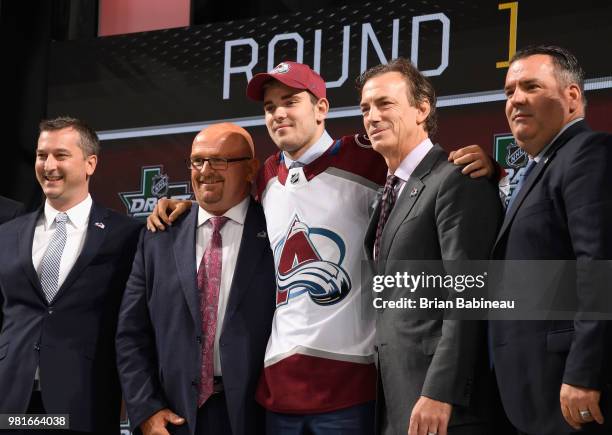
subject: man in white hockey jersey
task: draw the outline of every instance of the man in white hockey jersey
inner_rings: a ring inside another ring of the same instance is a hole
[[[248,84],[247,95],[252,99],[263,102],[267,130],[280,151],[267,159],[259,175],[257,190],[266,215],[268,234],[275,258],[277,285],[277,306],[256,400],[267,409],[267,432],[273,435],[373,434],[376,373],[373,361],[374,321],[361,306],[362,302],[360,272],[363,240],[373,202],[387,175],[387,167],[380,154],[373,151],[367,137],[356,135],[335,140],[325,131],[325,120],[329,109],[324,80],[306,65],[285,61],[268,73],[256,74]],[[170,223],[191,204],[160,200],[148,223],[149,229],[164,229],[160,218]],[[482,169],[482,159],[469,169]],[[464,152],[467,163],[477,158]],[[167,206],[174,210],[169,218],[166,214]]]

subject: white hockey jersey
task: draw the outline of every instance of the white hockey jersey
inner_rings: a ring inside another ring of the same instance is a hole
[[[363,136],[346,136],[333,143],[325,153],[303,167],[287,169],[281,151],[268,158],[258,180],[258,194],[265,212],[268,232],[275,259],[277,286],[277,305],[266,353],[264,370],[257,393],[257,399],[266,408],[275,412],[304,414],[334,411],[375,399],[376,372],[373,362],[374,319],[370,293],[362,294],[360,273],[363,256],[363,241],[372,205],[386,176],[387,169],[384,161]]]

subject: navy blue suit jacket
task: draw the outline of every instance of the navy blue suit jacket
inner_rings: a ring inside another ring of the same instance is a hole
[[[32,261],[32,246],[35,226],[42,210],[16,218],[0,227],[0,364],[0,413],[25,413],[32,393],[36,367],[40,367],[41,391],[44,407],[48,413],[70,413],[70,429],[81,431],[94,431],[119,434],[120,403],[121,397],[115,361],[114,338],[120,301],[131,266],[142,223],[104,208],[93,202],[84,245],[81,253],[51,304],[47,303]]]
[[[612,135],[592,132],[583,120],[566,129],[551,146],[529,176],[507,214],[493,250],[493,259],[518,260],[591,260],[612,259]],[[490,323],[495,369],[504,406],[511,421],[520,431],[542,434],[558,434],[569,433],[571,428],[562,417],[559,402],[559,393],[562,383],[602,390],[602,411],[608,425],[612,419],[612,411],[609,397],[612,380],[612,341],[610,322],[571,320],[495,321]],[[589,291],[586,285],[591,277],[574,268],[573,272],[563,276],[560,286],[568,285],[579,307],[591,305]]]
[[[19,202],[0,196],[0,224],[10,220],[20,215],[24,212],[24,206]]]
[[[170,428],[172,434],[193,434],[195,429],[201,359],[202,324],[195,258],[195,245],[198,205],[194,204],[192,208],[163,232],[152,233],[143,231],[122,304],[117,335],[117,353],[119,372],[131,426],[136,432],[141,423],[160,409],[168,408],[187,420],[183,425]],[[255,402],[255,391],[262,368],[275,305],[275,282],[273,258],[267,237],[264,215],[260,205],[251,199],[247,214],[220,338],[221,363],[226,401],[233,435],[257,434],[261,429],[262,410]]]

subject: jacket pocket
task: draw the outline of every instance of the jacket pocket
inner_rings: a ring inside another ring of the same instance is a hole
[[[546,340],[546,345],[547,351],[559,353],[568,352],[571,346],[574,336],[574,329],[567,329],[565,330],[551,331],[547,333]]]

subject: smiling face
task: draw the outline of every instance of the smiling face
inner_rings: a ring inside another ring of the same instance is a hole
[[[396,169],[404,158],[419,144],[428,137],[425,127],[425,122],[429,113],[429,102],[425,100],[411,105],[410,90],[405,78],[398,72],[387,72],[373,77],[367,80],[362,89],[360,107],[362,112],[364,126],[374,149],[383,156],[392,172]]]
[[[534,157],[555,137],[565,124],[579,117],[584,116],[584,111],[580,89],[576,83],[563,83],[556,73],[552,58],[548,55],[538,54],[516,60],[511,64],[506,77],[505,86],[505,93],[507,98],[505,110],[509,125],[518,145],[526,151],[530,156]]]
[[[324,131],[324,121],[329,109],[329,102],[324,98],[314,102],[309,92],[289,87],[273,79],[266,85],[264,92],[264,101],[265,121],[270,136],[278,148],[288,153],[291,158],[296,160],[313,144],[317,141]]]
[[[40,132],[36,153],[35,171],[37,179],[51,206],[60,211],[66,211],[84,200],[88,194],[89,177],[94,173],[97,162],[97,156],[93,155],[85,156],[83,150],[79,145],[80,137],[79,133],[71,127],[58,130]]]
[[[229,162],[226,170],[214,170],[207,161],[200,172],[191,168],[191,175],[192,187],[199,205],[208,212],[217,215],[222,215],[228,210],[242,201],[250,192],[250,186],[257,172],[258,164],[256,158],[248,160]],[[197,135],[192,145],[191,160],[215,157],[227,159],[249,157],[253,156],[252,150],[249,144],[235,126],[228,124],[218,124],[207,128]]]

